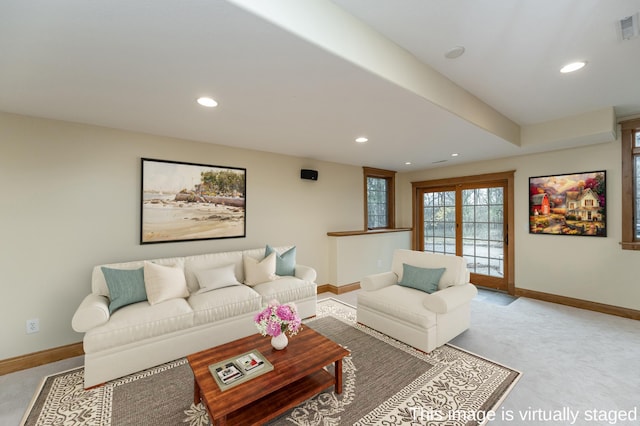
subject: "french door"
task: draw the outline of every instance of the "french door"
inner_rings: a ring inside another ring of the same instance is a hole
[[[511,263],[512,253],[509,243],[510,204],[509,181],[502,179],[481,181],[467,178],[454,184],[440,181],[414,183],[414,227],[416,234],[414,244],[417,250],[445,254],[462,256],[466,259],[472,283],[486,287],[509,291],[512,274]]]

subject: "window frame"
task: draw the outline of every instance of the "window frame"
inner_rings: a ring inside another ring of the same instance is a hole
[[[363,167],[364,202],[364,230],[395,229],[395,179],[396,171],[367,167]],[[387,182],[387,226],[385,227],[373,228],[369,227],[368,218],[369,214],[368,209],[368,196],[367,181],[369,177],[385,179]]]
[[[640,156],[640,147],[635,147],[635,142],[636,133],[640,133],[640,118],[636,118],[620,122],[621,129],[622,157],[622,219],[621,248],[627,250],[640,250],[640,239],[636,237],[635,228],[636,219],[635,209],[636,201],[635,172],[634,168],[635,158]]]

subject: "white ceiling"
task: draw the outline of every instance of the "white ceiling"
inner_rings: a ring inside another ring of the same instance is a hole
[[[296,34],[283,20],[261,18],[236,4],[253,3],[264,9],[309,6],[339,9],[353,16],[348,20],[317,16],[301,25],[330,32],[359,21],[393,42],[393,49],[410,51],[426,68],[414,67],[411,72],[437,71],[497,111],[495,116],[518,127],[541,125],[613,106],[618,117],[640,114],[640,37],[622,42],[617,29],[619,19],[640,11],[640,0],[403,0],[266,0],[90,0],[0,0],[0,111],[69,121],[293,155],[312,159],[404,171],[521,154],[532,150],[493,131],[461,112],[439,106],[438,102],[377,72]],[[588,60],[587,68],[570,75],[560,75],[560,66],[577,59]],[[345,37],[344,44],[360,42],[356,47],[372,57],[379,55],[376,45]],[[219,100],[219,107],[207,110],[195,104],[196,97],[207,94]],[[459,44],[467,50],[459,59],[445,59],[444,52]],[[592,137],[570,137],[572,146],[594,142]],[[367,144],[355,144],[354,139],[363,134],[371,139]],[[568,146],[561,142],[544,144],[544,150]]]

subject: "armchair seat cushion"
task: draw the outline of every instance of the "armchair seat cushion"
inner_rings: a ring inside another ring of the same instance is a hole
[[[371,292],[361,292],[358,296],[358,307],[362,306],[378,312],[386,316],[394,318],[400,321],[406,322],[425,330],[436,325],[436,314],[425,309],[423,305],[423,298],[427,294],[419,290],[398,285],[393,285]]]

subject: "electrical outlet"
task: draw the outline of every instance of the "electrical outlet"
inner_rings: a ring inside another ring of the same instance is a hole
[[[29,334],[36,333],[40,331],[39,326],[39,320],[40,319],[36,318],[34,319],[30,319],[26,321],[26,333]]]

